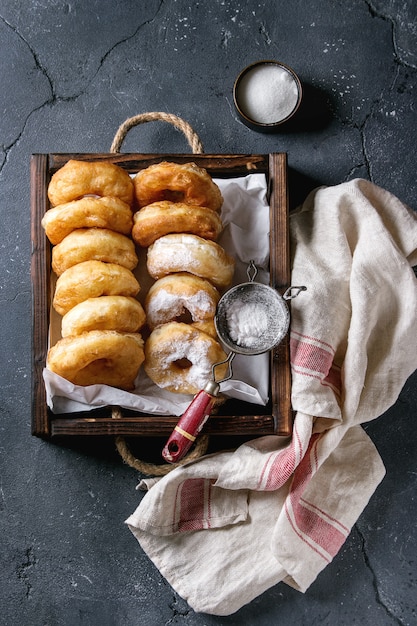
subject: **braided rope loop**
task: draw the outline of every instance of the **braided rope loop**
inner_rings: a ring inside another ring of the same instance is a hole
[[[192,150],[193,154],[203,154],[203,147],[201,141],[196,133],[188,123],[176,115],[163,112],[147,112],[129,118],[122,123],[117,131],[110,148],[110,153],[119,153],[122,144],[129,130],[135,126],[144,123],[154,121],[164,121],[174,126],[178,129],[183,132]]]
[[[156,464],[144,461],[135,457],[129,448],[124,437],[118,435],[115,440],[116,448],[125,463],[134,469],[148,476],[164,476],[177,467],[181,466],[190,461],[198,459],[206,453],[208,447],[209,441],[208,435],[201,435],[196,441],[191,451],[179,462],[172,464]],[[122,416],[121,410],[117,407],[112,408],[112,418],[121,420]]]

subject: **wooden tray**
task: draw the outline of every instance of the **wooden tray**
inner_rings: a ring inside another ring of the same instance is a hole
[[[123,419],[112,419],[112,407],[106,407],[86,412],[66,414],[53,414],[46,404],[46,394],[42,374],[45,365],[47,352],[51,295],[50,275],[51,271],[51,247],[41,226],[41,220],[49,205],[47,189],[52,174],[70,159],[94,161],[110,161],[133,173],[163,159],[180,163],[192,161],[204,168],[215,178],[229,178],[243,176],[252,173],[265,173],[267,177],[271,224],[270,235],[270,284],[282,294],[290,285],[290,268],[287,179],[287,159],[284,153],[264,155],[124,154],[34,154],[31,159],[32,307],[32,347],[33,351],[32,392],[32,434],[44,438],[56,438],[64,436],[169,436],[178,421],[178,417],[148,415],[134,411],[123,410]],[[291,386],[289,354],[289,339],[287,336],[282,343],[271,352],[270,401],[265,407],[231,399],[221,406],[218,414],[211,417],[204,427],[204,432],[216,435],[255,436],[269,434],[290,435],[292,431]]]

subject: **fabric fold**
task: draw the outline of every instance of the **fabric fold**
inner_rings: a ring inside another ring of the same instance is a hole
[[[304,593],[322,570],[333,560],[349,534],[351,529],[385,474],[384,466],[373,444],[360,426],[349,428],[338,444],[333,440],[339,438],[342,427],[313,435],[307,452],[302,461],[295,470],[288,496],[272,533],[271,548],[277,560],[287,572],[286,583]]]
[[[361,425],[382,415],[397,399],[407,379],[417,367],[417,280],[411,265],[417,263],[417,215],[393,195],[367,181],[358,179],[343,184],[315,190],[291,217],[292,283],[306,285],[308,290],[291,302],[290,344],[292,377],[292,405],[296,413],[292,438],[273,436],[261,437],[239,447],[236,451],[211,455],[176,469],[158,481],[146,481],[150,489],[127,522],[138,542],[171,585],[195,611],[221,615],[232,614],[280,580],[304,593],[337,553],[386,472],[380,456]]]
[[[218,470],[233,453],[223,453],[204,457],[179,468],[172,473],[169,481],[161,480],[156,482],[135,512],[127,521],[128,525],[155,535],[166,536],[184,532],[217,528],[245,521],[248,513],[247,496],[247,489],[234,489],[231,493],[216,485]]]

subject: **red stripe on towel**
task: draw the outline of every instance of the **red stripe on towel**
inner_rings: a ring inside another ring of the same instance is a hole
[[[199,530],[206,528],[210,528],[211,480],[200,478],[186,479],[179,487],[179,494],[177,491],[177,497],[179,497],[179,517],[178,521],[175,525],[179,533],[183,532]]]
[[[325,377],[328,373],[333,362],[334,352],[300,339],[298,339],[292,336],[290,341],[291,357],[292,364],[296,367],[300,367],[321,374]]]
[[[279,452],[274,452],[269,455],[262,469],[257,487],[258,490],[272,491],[280,488],[292,475],[296,466],[300,461],[305,451],[302,439],[298,431],[296,423],[294,424],[293,435],[290,444],[283,450]]]
[[[302,499],[301,497],[300,502],[304,503],[306,506],[311,508],[317,511],[318,514],[323,517],[326,518],[332,523],[338,526],[342,529],[342,531],[346,533],[346,535],[350,532],[349,528],[344,525],[338,520],[330,515],[322,509],[313,504],[314,503],[309,502],[303,498]]]
[[[318,453],[317,448],[321,435],[317,434],[312,436],[308,450],[303,459],[296,469],[290,491],[285,508],[288,519],[293,529],[301,540],[322,557],[326,562],[330,562],[345,541],[349,531],[344,525],[335,518],[302,497],[310,480],[318,467]]]
[[[333,363],[335,351],[331,345],[318,339],[292,331],[290,340],[291,360],[291,364],[293,372],[303,376],[318,379],[322,385],[330,387],[337,395],[341,395],[342,384],[340,367]]]
[[[332,345],[320,339],[307,335],[305,335],[301,333],[292,329],[291,332],[291,336],[294,337],[299,337],[303,340],[310,342],[317,343],[331,351],[332,353],[336,353]]]

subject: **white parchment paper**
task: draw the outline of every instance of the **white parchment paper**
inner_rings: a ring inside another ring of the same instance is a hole
[[[233,285],[248,281],[247,270],[249,260],[254,259],[258,269],[257,281],[269,283],[269,231],[270,225],[266,178],[264,174],[251,174],[244,177],[229,179],[215,179],[222,193],[224,201],[221,213],[224,229],[218,241],[236,260],[236,267]],[[153,384],[141,368],[137,378],[134,392],[127,392],[103,385],[94,385],[87,387],[76,386],[46,369],[43,374],[46,388],[47,404],[54,413],[69,413],[89,410],[102,406],[113,405],[154,415],[181,415],[187,407],[191,399],[190,395],[175,394],[162,389]],[[269,378],[269,353],[255,356],[246,356],[236,355],[233,361],[233,379],[221,384],[221,391],[224,395],[260,405],[266,404],[268,400]],[[142,251],[136,272],[141,288],[139,299],[143,299],[152,281],[146,271],[146,252]],[[56,341],[60,320],[56,314],[51,314],[51,321],[51,343]]]

